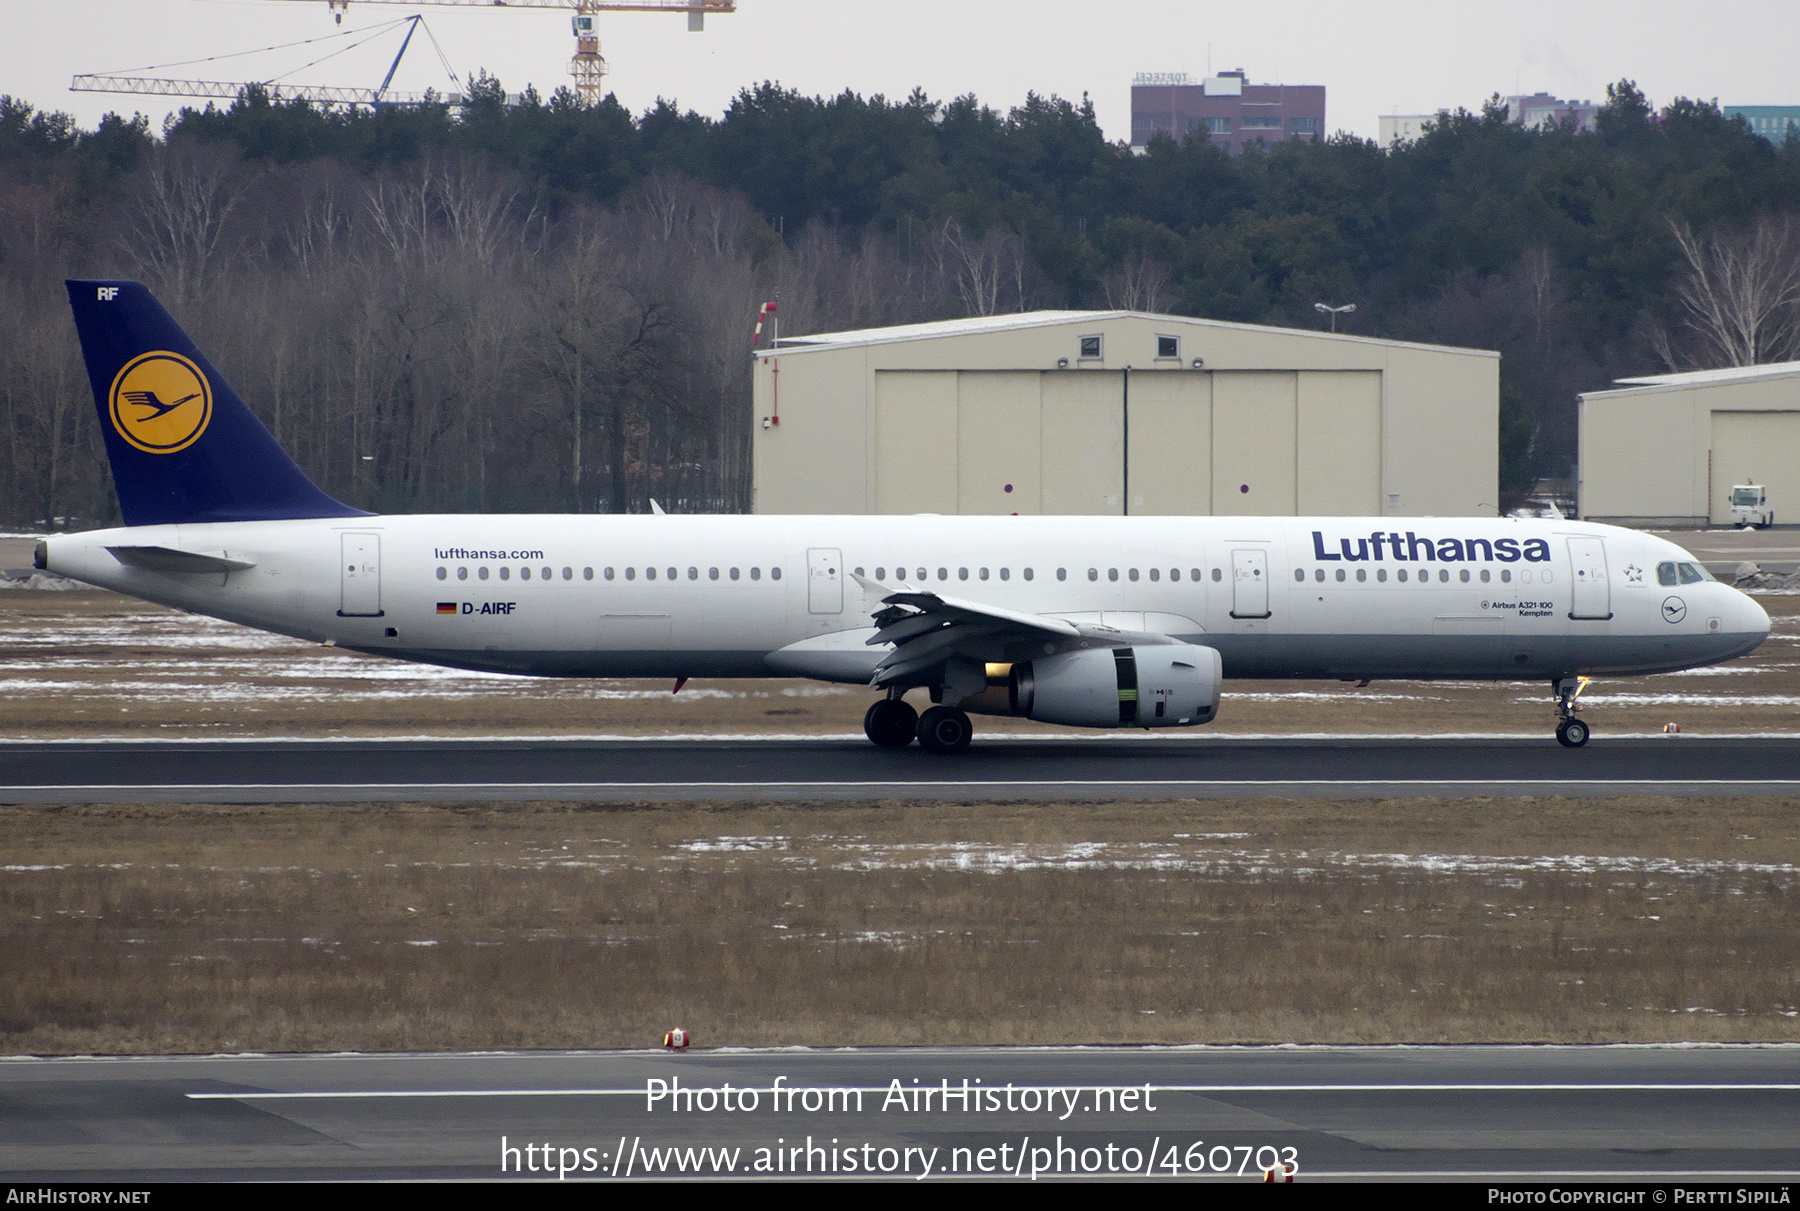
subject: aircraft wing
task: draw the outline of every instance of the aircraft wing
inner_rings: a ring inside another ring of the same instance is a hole
[[[894,650],[876,664],[872,684],[880,689],[894,685],[934,684],[955,679],[938,675],[950,661],[960,658],[967,666],[994,657],[1007,643],[1036,638],[1063,640],[1080,637],[1088,630],[1064,620],[1012,610],[933,592],[890,588],[861,575],[854,576],[864,589],[879,596],[884,608],[872,614],[877,631],[865,642],[870,645],[894,644]],[[965,668],[965,680],[972,682],[979,675],[985,685],[985,672]]]

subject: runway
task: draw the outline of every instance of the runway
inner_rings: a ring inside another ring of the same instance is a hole
[[[1297,1164],[1298,1177],[1775,1181],[1800,1174],[1800,1048],[1789,1046],[1707,1047],[1186,1048],[793,1050],[696,1053],[567,1053],[18,1060],[0,1063],[0,1169],[10,1181],[455,1178],[521,1177],[655,1178],[714,1174],[860,1177],[1039,1176],[1254,1178],[1274,1156]]]
[[[309,802],[483,800],[673,801],[731,799],[1146,799],[1264,795],[1299,797],[1589,796],[1618,794],[1777,795],[1800,793],[1800,739],[1598,738],[1581,750],[1564,750],[1551,739],[1455,739],[1243,740],[1205,737],[1109,739],[990,739],[955,757],[878,749],[859,740],[345,741],[0,744],[0,803],[115,802]]]

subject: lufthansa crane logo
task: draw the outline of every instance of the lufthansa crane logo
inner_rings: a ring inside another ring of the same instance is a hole
[[[115,430],[134,448],[152,454],[169,454],[188,448],[205,432],[214,408],[210,385],[196,363],[174,352],[156,351],[140,355],[126,364],[114,379],[110,395],[110,417]]]

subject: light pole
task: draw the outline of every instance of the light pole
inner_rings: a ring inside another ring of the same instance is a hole
[[[1334,307],[1322,302],[1314,303],[1315,310],[1329,315],[1331,319],[1331,332],[1335,333],[1335,324],[1339,314],[1350,314],[1356,312],[1356,305],[1352,303]]]

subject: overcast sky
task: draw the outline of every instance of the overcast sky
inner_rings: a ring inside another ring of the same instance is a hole
[[[602,14],[602,50],[611,65],[610,85],[625,105],[639,112],[661,95],[705,114],[719,115],[739,89],[767,78],[809,94],[860,93],[903,97],[917,85],[939,100],[970,92],[997,108],[1016,106],[1029,91],[1093,100],[1108,138],[1129,138],[1129,85],[1134,72],[1244,68],[1254,83],[1326,84],[1328,127],[1374,138],[1379,115],[1477,106],[1492,93],[1548,91],[1564,97],[1601,99],[1607,83],[1633,77],[1657,106],[1682,95],[1731,104],[1800,104],[1800,3],[1795,0],[1511,0],[1507,3],[1425,0],[1299,3],[1282,0],[887,0],[740,0],[736,14],[709,17],[705,33],[690,34],[681,15]],[[564,81],[573,44],[567,12],[425,7],[352,0],[342,27],[334,25],[325,0],[0,0],[0,92],[73,113],[88,127],[109,109],[149,114],[158,128],[172,106],[166,98],[70,93],[69,76],[79,72],[120,72],[376,27],[419,11],[457,73],[487,68],[513,92],[533,83],[545,96]],[[342,47],[337,41],[139,74],[235,81],[270,78]],[[392,33],[287,78],[297,82],[371,87],[379,83],[399,43]],[[449,89],[431,41],[420,37],[409,50],[393,87]]]

